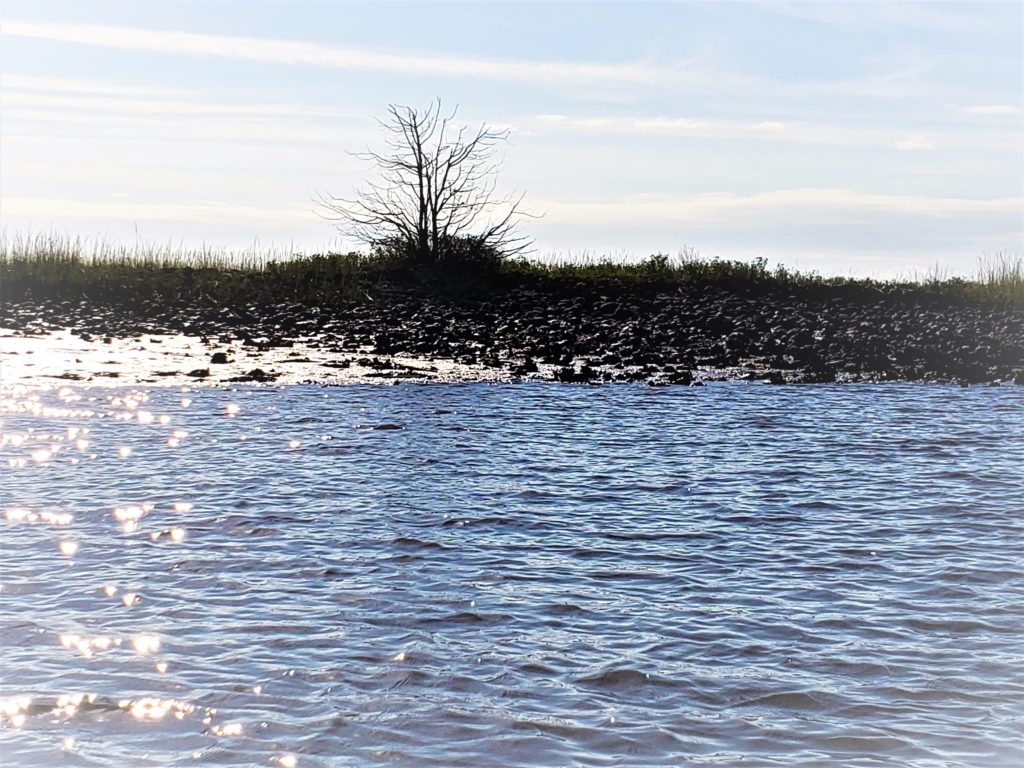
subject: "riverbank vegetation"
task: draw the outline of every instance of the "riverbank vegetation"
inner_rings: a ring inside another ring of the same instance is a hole
[[[0,300],[20,302],[26,299],[91,299],[109,302],[163,297],[220,303],[289,302],[327,306],[372,300],[399,288],[451,298],[467,292],[499,293],[521,287],[559,292],[657,292],[683,285],[708,285],[749,295],[786,291],[809,295],[868,296],[896,291],[955,301],[988,301],[1024,307],[1024,258],[1004,251],[978,260],[977,272],[970,278],[949,277],[936,269],[927,274],[893,280],[831,276],[770,265],[764,260],[745,261],[702,258],[693,248],[674,255],[656,254],[642,260],[583,257],[544,260],[504,259],[469,242],[441,263],[418,259],[385,242],[365,253],[295,254],[273,250],[237,252],[212,249],[146,245],[129,246],[66,236],[39,235],[0,237]]]

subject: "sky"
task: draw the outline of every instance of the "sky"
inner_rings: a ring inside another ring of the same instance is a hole
[[[90,1],[5,0],[0,6],[0,213],[5,236],[50,232],[118,242],[306,252],[356,248],[317,212],[317,194],[350,195],[373,171],[352,152],[381,147],[380,119],[390,103],[424,108],[438,97],[468,124],[509,129],[497,190],[526,195],[522,232],[533,238],[536,258],[636,258],[694,248],[708,257],[753,259],[831,274],[914,276],[933,270],[968,275],[983,256],[1024,253],[1024,2],[604,2],[484,3],[204,0]]]

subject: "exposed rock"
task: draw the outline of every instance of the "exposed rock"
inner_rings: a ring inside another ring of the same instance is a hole
[[[296,339],[324,349],[357,354],[355,364],[377,372],[402,371],[392,356],[412,355],[501,369],[516,377],[542,377],[564,382],[650,381],[685,384],[721,375],[779,382],[806,382],[922,380],[976,383],[1023,380],[1024,374],[1024,310],[990,303],[946,300],[908,287],[880,286],[858,292],[827,289],[746,295],[715,285],[676,285],[669,289],[575,281],[560,285],[522,286],[465,294],[425,295],[422,290],[397,288],[374,300],[323,307],[286,303],[224,307],[207,302],[145,297],[116,304],[1,297],[0,326],[31,336],[61,327],[106,343],[147,334],[182,333],[205,336],[213,344],[240,344],[247,350],[265,351],[293,345]],[[229,364],[228,352],[212,352],[209,365]],[[190,378],[207,378],[210,369],[189,371]],[[537,361],[555,369],[543,374]]]

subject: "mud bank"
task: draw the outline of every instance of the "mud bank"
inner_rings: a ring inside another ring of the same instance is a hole
[[[0,305],[0,324],[9,339],[59,332],[72,358],[107,344],[134,344],[142,376],[217,381],[493,380],[540,379],[567,382],[647,381],[653,384],[695,384],[714,379],[760,379],[778,383],[820,383],[887,380],[972,383],[1024,381],[1024,311],[983,302],[951,302],[916,291],[898,289],[802,296],[799,291],[754,294],[711,286],[680,286],[623,290],[582,283],[551,289],[524,287],[447,296],[398,287],[358,301],[326,307],[284,303],[223,306],[212,300],[144,298],[105,304],[89,300],[8,299]],[[104,371],[75,371],[70,363],[64,374],[95,378]]]

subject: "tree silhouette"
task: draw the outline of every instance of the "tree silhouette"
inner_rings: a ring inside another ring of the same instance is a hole
[[[387,118],[377,121],[386,134],[386,151],[357,152],[355,156],[373,163],[378,178],[357,189],[352,199],[320,195],[326,218],[336,222],[340,232],[375,247],[388,247],[417,260],[428,261],[486,256],[511,256],[527,250],[530,240],[516,231],[518,217],[528,215],[520,209],[524,195],[497,196],[495,191],[500,162],[497,149],[508,140],[509,130],[495,130],[483,125],[474,130],[453,125],[458,108],[444,116],[439,98],[425,110],[390,104]]]

